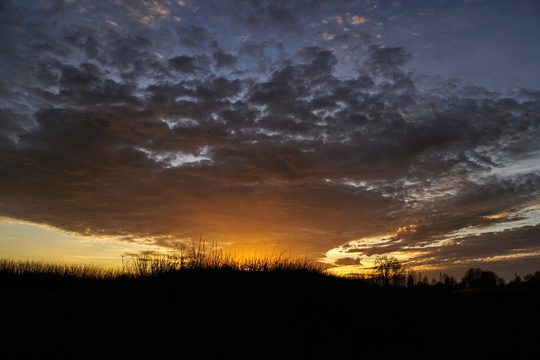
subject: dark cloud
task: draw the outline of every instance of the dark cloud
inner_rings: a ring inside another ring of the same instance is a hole
[[[417,266],[440,267],[457,274],[463,274],[465,270],[471,267],[480,267],[486,269],[491,269],[509,280],[517,273],[522,275],[528,272],[533,272],[540,264],[537,257],[540,252],[539,236],[540,230],[537,226],[526,226],[515,229],[509,229],[497,232],[466,236],[444,244],[435,252],[426,249],[416,255],[414,261]]]
[[[212,57],[215,63],[216,68],[232,67],[238,62],[238,57],[232,54],[227,53],[221,48],[217,42],[214,42],[212,45],[213,50],[212,53]]]
[[[229,38],[219,21],[189,26],[203,15],[204,7],[161,8],[158,3],[139,1],[125,6],[128,15],[122,17],[115,6],[99,26],[91,16],[86,21],[63,19],[57,27],[49,20],[60,14],[74,16],[69,3],[60,8],[22,8],[7,2],[1,6],[12,16],[2,42],[1,66],[18,74],[4,72],[0,118],[0,215],[35,222],[82,234],[121,236],[127,241],[147,236],[168,247],[174,239],[200,236],[252,246],[266,242],[280,242],[298,252],[318,255],[351,241],[383,235],[385,242],[347,247],[344,251],[368,256],[393,252],[409,253],[421,264],[511,254],[516,248],[536,251],[535,226],[498,233],[491,248],[487,235],[470,235],[443,247],[450,234],[466,229],[509,224],[527,216],[498,216],[534,205],[540,188],[538,167],[531,166],[540,151],[540,95],[537,90],[517,89],[505,93],[463,83],[457,79],[436,78],[408,68],[413,56],[404,47],[375,42],[378,37],[341,28],[335,37],[316,29],[331,27],[315,16],[327,5],[315,1],[311,10],[284,2],[231,1],[235,32]],[[358,259],[344,257],[335,262],[339,265],[358,263]],[[298,33],[310,33],[309,41],[299,42]],[[292,30],[290,38],[274,36]],[[258,36],[243,37],[249,28]],[[308,19],[312,31],[301,27]],[[169,26],[155,27],[156,20]],[[351,11],[343,19],[353,19]]]
[[[205,64],[209,62],[205,57],[197,56],[193,56],[195,57],[185,55],[181,55],[169,59],[169,63],[172,69],[181,73],[194,73],[198,71],[203,71]]]
[[[335,264],[339,266],[348,265],[361,265],[361,259],[359,258],[355,258],[348,257],[344,258],[341,258],[335,261]]]
[[[24,125],[27,121],[24,116],[15,112],[12,110],[5,108],[0,110],[0,122],[2,125],[0,128],[0,146],[6,150],[15,148],[19,140],[19,135],[24,133],[25,131]]]
[[[258,29],[272,27],[279,29],[279,31],[283,32],[300,31],[300,26],[298,23],[299,18],[305,9],[304,4],[295,4],[285,1],[275,1],[267,2],[244,0],[236,0],[231,2],[238,6],[232,6],[234,17],[238,23],[246,25],[252,29]]]
[[[193,25],[189,26],[184,26],[178,27],[176,31],[178,35],[180,44],[185,47],[197,50],[202,46],[206,45],[216,38],[212,31],[199,26]]]
[[[370,49],[372,61],[372,64],[375,69],[380,69],[384,71],[388,71],[401,66],[405,65],[410,59],[411,55],[406,53],[402,47],[383,47],[375,45],[371,45],[369,49]]]

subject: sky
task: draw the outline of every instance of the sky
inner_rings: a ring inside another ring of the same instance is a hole
[[[167,251],[199,238],[238,254],[272,251],[321,260],[343,273],[368,271],[377,256],[394,256],[412,269],[461,275],[471,266],[492,270],[507,278],[540,270],[540,2],[533,0],[380,1],[376,0],[267,0],[166,0],[3,0],[0,9],[0,258],[119,263],[122,255],[144,250]]]

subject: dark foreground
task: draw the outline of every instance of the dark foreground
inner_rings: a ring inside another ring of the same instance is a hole
[[[82,279],[56,276],[12,275],[0,277],[0,306],[2,359],[42,358],[143,359],[485,359],[510,357],[514,359],[530,358],[538,355],[538,342],[540,338],[540,290],[534,289],[455,290],[439,288],[413,289],[382,289],[362,282],[299,272],[186,271],[180,273],[144,278]]]

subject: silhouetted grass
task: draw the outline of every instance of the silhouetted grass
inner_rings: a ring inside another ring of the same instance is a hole
[[[19,261],[0,259],[0,273],[2,276],[11,275],[38,276],[64,277],[83,279],[108,279],[123,275],[122,271],[115,269],[107,269],[102,267],[83,264],[52,263],[35,261]]]
[[[389,359],[483,359],[508,356],[523,358],[535,352],[540,316],[540,293],[537,289],[499,288],[490,290],[464,291],[441,287],[383,288],[361,279],[346,279],[328,275],[322,266],[311,261],[281,255],[258,258],[236,258],[206,249],[190,249],[175,255],[139,254],[126,261],[123,269],[113,271],[81,266],[0,260],[0,311],[3,358],[112,358],[237,359],[358,359],[366,358]]]
[[[326,271],[326,267],[322,264],[307,258],[303,258],[280,255],[276,256],[272,255],[246,257],[246,256],[235,257],[232,254],[224,253],[218,250],[208,250],[205,248],[194,247],[195,250],[192,249],[187,252],[181,251],[177,254],[161,254],[143,253],[132,256],[124,267],[124,273],[139,276],[154,276],[188,270],[240,271],[245,272],[276,272],[280,271],[291,272],[299,272],[323,275]]]

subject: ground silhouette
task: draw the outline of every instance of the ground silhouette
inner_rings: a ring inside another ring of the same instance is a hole
[[[318,271],[275,269],[252,271],[223,268],[205,269],[187,268],[142,276],[102,276],[39,272],[16,273],[0,270],[0,315],[3,323],[0,343],[7,358],[51,357],[56,358],[94,358],[262,359],[359,359],[366,358],[389,359],[480,359],[505,356],[520,358],[536,350],[537,326],[540,316],[540,290],[534,287],[508,285],[491,288],[428,286],[383,287],[364,279],[338,278]]]

